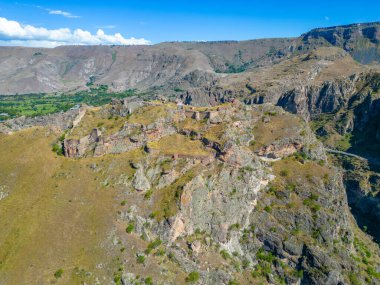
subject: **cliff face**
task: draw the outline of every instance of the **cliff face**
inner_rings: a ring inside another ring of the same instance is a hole
[[[181,284],[196,280],[199,284],[227,284],[235,281],[241,284],[269,283],[306,284],[344,284],[359,282],[378,284],[379,249],[353,222],[348,206],[341,172],[329,162],[321,143],[317,141],[306,121],[271,104],[245,105],[236,100],[208,108],[161,102],[146,102],[135,100],[114,101],[112,105],[96,108],[86,108],[84,116],[74,118],[76,125],[68,128],[54,120],[47,126],[37,119],[19,131],[0,136],[0,158],[9,164],[0,175],[2,198],[0,202],[1,223],[8,223],[0,235],[1,282],[19,284],[33,276],[38,276],[36,284],[53,280],[54,272],[62,267],[63,272],[62,283],[84,282],[90,283],[103,279],[105,283],[128,284],[147,282]],[[31,246],[28,242],[33,242],[33,256],[26,262],[14,248]],[[62,141],[65,157],[56,155],[50,149],[50,144]],[[12,209],[27,220],[25,224],[12,219]],[[41,259],[53,243],[56,253]],[[52,236],[41,236],[39,232],[49,232],[53,227],[56,234]],[[34,193],[36,199],[25,199],[25,191]],[[14,176],[29,177],[27,185]],[[83,260],[76,257],[83,251],[88,252]],[[7,159],[19,148],[14,160]],[[39,219],[41,211],[49,222]],[[24,234],[11,236],[16,229]],[[66,229],[81,227],[80,232]],[[65,235],[65,241],[54,239]],[[21,208],[29,208],[33,210],[23,212]],[[60,221],[60,227],[55,227],[56,221]],[[71,218],[62,220],[63,215]],[[32,230],[36,226],[40,231]]]
[[[350,53],[354,59],[364,64],[367,64],[373,62],[380,62],[380,22],[368,23],[334,27],[315,29],[301,36],[298,43],[295,47],[295,49],[300,51],[312,49],[316,47],[330,45],[342,48]]]

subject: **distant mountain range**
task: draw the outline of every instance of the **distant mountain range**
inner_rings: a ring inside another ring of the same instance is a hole
[[[51,49],[39,48],[11,47],[0,47],[0,94],[4,95],[64,92],[87,89],[89,84],[102,85],[108,85],[111,90],[119,91],[133,88],[166,93],[177,86],[194,87],[201,86],[206,82],[236,73],[241,73],[254,70],[259,67],[271,66],[282,61],[318,48],[333,46],[341,48],[348,52],[357,62],[364,64],[372,64],[380,62],[380,23],[369,23],[327,28],[315,29],[297,38],[267,39],[244,41],[200,42],[173,42],[163,43],[151,46],[64,46]]]

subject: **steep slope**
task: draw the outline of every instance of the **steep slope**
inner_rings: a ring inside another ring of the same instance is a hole
[[[182,47],[188,50],[196,50],[204,54],[208,57],[213,68],[216,72],[223,73],[239,73],[256,67],[269,65],[279,61],[289,53],[290,49],[289,49],[294,40],[293,38],[280,38],[278,39],[262,39],[246,41],[232,41],[210,42],[183,42],[165,43],[161,45],[168,46],[174,45]]]
[[[315,29],[301,36],[294,48],[298,51],[310,50],[322,46],[335,46],[343,49],[350,53],[355,60],[364,64],[368,64],[374,62],[380,63],[380,22],[371,23],[355,24],[349,25]]]
[[[142,101],[127,99],[99,108],[86,107],[84,116],[74,124],[63,124],[58,120],[51,120],[51,125],[38,127],[42,120],[29,121],[26,126],[3,123],[0,129],[9,133],[0,135],[1,228],[0,239],[0,284],[7,284],[89,284],[134,284],[138,282],[148,284],[183,284],[187,283],[210,284],[297,284],[357,284],[361,282],[379,285],[379,247],[355,226],[350,214],[340,171],[330,164],[323,149],[304,120],[272,105],[246,106],[236,100],[210,108],[177,105],[158,101]],[[66,156],[56,155],[63,151]]]

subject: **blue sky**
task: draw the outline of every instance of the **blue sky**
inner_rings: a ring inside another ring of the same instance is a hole
[[[195,0],[189,1],[155,0],[123,0],[100,1],[72,0],[58,1],[54,0],[46,1],[4,1],[0,0],[0,18],[4,18],[0,25],[0,44],[5,44],[13,40],[16,44],[27,44],[32,41],[52,41],[51,37],[42,38],[39,31],[30,36],[22,30],[27,24],[36,28],[44,28],[48,31],[69,28],[72,33],[77,29],[88,32],[95,38],[83,40],[84,43],[117,43],[118,37],[113,37],[116,33],[120,33],[125,41],[132,37],[142,40],[135,43],[193,40],[197,41],[210,40],[239,40],[272,37],[284,37],[297,36],[313,28],[361,22],[380,21],[380,1],[369,0],[353,1],[291,1],[243,1],[239,0],[231,1],[204,1]],[[9,30],[8,25],[14,27],[14,22],[18,23],[22,29],[16,33]],[[67,36],[67,42],[75,41],[81,36],[78,34]],[[99,29],[103,31],[104,36],[96,36]],[[59,43],[55,37],[54,41]]]

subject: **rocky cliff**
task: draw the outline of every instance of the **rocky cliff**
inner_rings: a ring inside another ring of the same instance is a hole
[[[330,45],[342,48],[347,51],[358,61],[364,64],[375,62],[380,62],[380,51],[379,47],[380,39],[380,25],[379,21],[374,23],[355,24],[349,25],[315,29],[301,36],[298,43],[294,48],[299,51],[312,49],[316,47]]]

